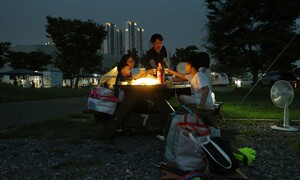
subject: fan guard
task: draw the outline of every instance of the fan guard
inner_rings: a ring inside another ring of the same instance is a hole
[[[186,74],[186,71],[185,66],[186,66],[185,62],[181,62],[177,64],[179,65],[176,66],[176,71],[182,73],[182,74]]]
[[[284,117],[283,126],[280,126],[274,125],[270,127],[273,129],[285,131],[298,131],[298,129],[293,127],[289,126],[289,117],[288,107],[291,103],[293,100],[294,96],[294,92],[293,88],[290,84],[290,83],[284,80],[278,80],[272,87],[270,93],[271,99],[274,104],[278,107],[280,108],[284,108]]]

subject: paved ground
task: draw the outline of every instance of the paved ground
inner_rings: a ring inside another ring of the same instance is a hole
[[[51,117],[60,116],[65,114],[74,113],[79,113],[83,110],[87,108],[87,97],[77,97],[75,98],[52,99],[33,101],[16,102],[6,103],[0,103],[0,130],[6,129],[13,125],[30,123],[38,121],[45,119],[49,119]]]

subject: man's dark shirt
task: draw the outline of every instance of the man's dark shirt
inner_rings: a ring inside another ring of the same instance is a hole
[[[151,64],[150,66],[150,61],[152,58],[155,62],[157,67],[159,62],[162,64],[164,64],[163,62],[164,58],[167,58],[167,54],[165,46],[162,46],[161,52],[159,53],[158,53],[153,49],[155,48],[151,48],[148,52],[147,50],[145,68],[148,69],[152,69]]]

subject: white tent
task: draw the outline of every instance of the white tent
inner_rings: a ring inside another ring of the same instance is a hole
[[[105,74],[101,76],[99,84],[100,82],[101,86],[102,84],[107,83],[108,87],[111,88],[112,88],[115,83],[116,83],[116,79],[118,74],[117,66],[115,67]],[[133,75],[137,74],[140,70],[140,68],[134,68],[132,69],[131,70],[131,71]]]
[[[115,84],[118,73],[117,66],[115,67],[111,70],[105,74],[101,76],[100,81],[99,83],[102,84],[107,83],[108,87],[111,87],[109,88],[113,87],[114,83]]]

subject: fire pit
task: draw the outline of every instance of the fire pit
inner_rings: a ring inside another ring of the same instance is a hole
[[[126,85],[114,85],[123,91],[125,97],[123,102],[118,105],[112,118],[104,129],[101,135],[102,139],[106,139],[111,138],[114,133],[122,122],[128,123],[126,122],[134,123],[137,127],[150,126],[155,126],[160,127],[163,133],[167,132],[168,130],[171,118],[170,114],[174,111],[173,107],[169,104],[167,100],[174,94],[175,90],[183,89],[190,90],[189,86],[180,87],[176,88],[172,87],[168,87],[165,85],[158,84],[150,80],[149,82],[144,79],[139,81],[135,81]],[[153,114],[149,112],[134,114],[133,109],[137,102],[143,100],[141,101],[148,101],[154,104],[152,105],[157,109],[157,113]]]

